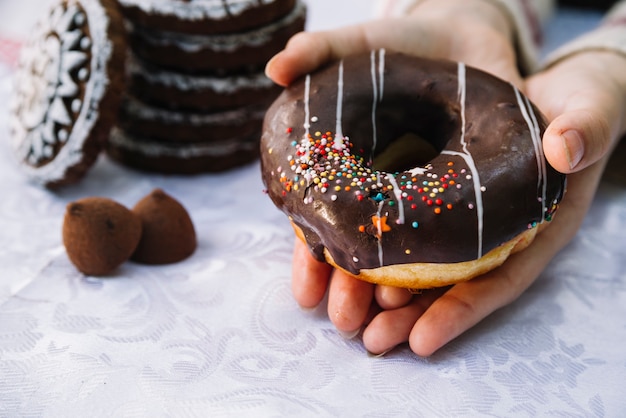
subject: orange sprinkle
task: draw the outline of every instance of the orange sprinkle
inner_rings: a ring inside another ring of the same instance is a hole
[[[440,214],[441,213],[441,209],[440,207],[436,207],[434,210],[435,215],[436,214]]]
[[[453,206],[452,204],[447,204],[447,206],[446,206],[448,210],[452,210]]]
[[[359,229],[359,232],[365,232],[365,226],[361,225],[360,225],[358,229]]]

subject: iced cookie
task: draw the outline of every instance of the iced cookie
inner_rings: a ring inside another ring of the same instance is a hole
[[[165,109],[149,105],[127,95],[123,101],[119,116],[118,125],[128,132],[133,134],[171,143],[229,141],[234,138],[246,137],[255,134],[259,137],[265,111],[267,105],[241,106],[237,108],[218,112],[195,112]]]
[[[293,8],[295,0],[151,0],[119,0],[119,3],[128,19],[145,27],[162,30],[195,34],[209,34],[238,32],[265,25],[280,18],[286,14]]]
[[[270,103],[282,91],[281,87],[275,84],[266,76],[262,70],[248,74],[205,75],[201,74],[188,74],[172,71],[149,64],[133,56],[129,61],[127,70],[131,81],[129,87],[130,93],[145,102],[172,109],[181,109],[207,111],[216,111],[236,108],[240,106],[263,103]]]
[[[10,124],[12,147],[22,170],[35,182],[51,188],[77,181],[95,161],[106,139],[116,116],[123,86],[125,49],[123,24],[115,3],[111,0],[62,0],[54,3],[49,12],[45,14],[34,29],[31,36],[22,49],[15,78],[14,94],[12,98]]]
[[[192,35],[181,32],[171,32],[160,29],[145,28],[135,24],[129,35],[130,43],[135,54],[144,60],[163,67],[184,72],[202,72],[231,73],[263,68],[268,60],[283,48],[289,39],[296,33],[304,29],[306,13],[306,5],[299,0],[290,12],[283,17],[266,25],[241,32],[231,33],[220,33],[212,35]]]
[[[162,141],[130,134],[116,126],[112,132],[107,145],[108,155],[118,162],[133,168],[145,171],[172,174],[193,174],[223,171],[241,166],[257,159],[259,154],[259,137],[257,131],[250,137],[234,138],[228,138],[222,141],[200,142],[180,142]]]

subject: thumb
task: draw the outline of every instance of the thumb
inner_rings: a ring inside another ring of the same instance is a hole
[[[286,86],[299,77],[317,68],[327,62],[338,59],[351,53],[366,51],[369,47],[366,41],[361,24],[338,30],[334,30],[315,32],[301,32],[293,36],[288,42],[284,49],[270,59],[265,68],[266,75],[279,85]]]
[[[611,105],[612,101],[605,98],[596,97],[597,93],[582,93],[569,99],[562,113],[550,123],[543,136],[543,146],[545,155],[549,163],[557,170],[563,173],[571,173],[579,171],[593,164],[602,158],[609,150],[614,139],[617,135],[619,116]]]

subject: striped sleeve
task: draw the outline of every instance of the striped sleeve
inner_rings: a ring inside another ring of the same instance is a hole
[[[558,48],[552,53],[547,56],[545,61],[542,63],[542,67],[546,68],[571,55],[587,50],[597,50],[614,51],[626,55],[626,0],[622,0],[615,5],[607,14],[598,27],[594,30],[585,34]]]
[[[513,24],[515,37],[515,47],[517,52],[520,69],[527,74],[532,72],[538,67],[538,52],[542,37],[542,25],[550,16],[554,8],[555,0],[484,0],[502,8]],[[377,6],[377,15],[382,16],[400,16],[406,13],[414,7],[423,2],[437,0],[380,0]]]

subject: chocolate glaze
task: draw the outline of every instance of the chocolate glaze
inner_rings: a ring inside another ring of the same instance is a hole
[[[323,259],[323,248],[327,248],[338,265],[352,273],[385,265],[412,263],[450,263],[474,260],[551,217],[564,193],[565,177],[547,164],[541,148],[541,137],[546,125],[536,108],[513,86],[490,75],[459,63],[429,60],[380,50],[347,58],[307,76],[289,86],[267,111],[261,145],[262,176],[270,198],[304,233],[307,243],[316,258]],[[372,170],[372,161],[396,139],[408,132],[418,135],[433,145],[439,154],[424,165],[403,168],[394,173]]]

